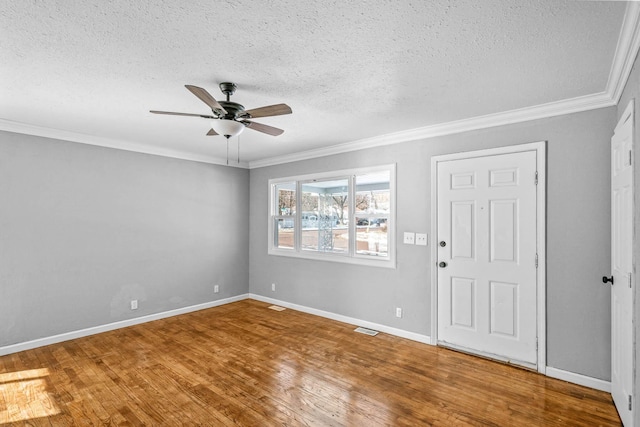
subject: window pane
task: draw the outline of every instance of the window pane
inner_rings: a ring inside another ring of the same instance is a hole
[[[360,255],[379,256],[387,257],[388,253],[388,240],[387,217],[356,217],[356,253]]]
[[[294,181],[289,183],[280,183],[275,186],[276,196],[278,201],[277,210],[274,214],[280,216],[293,215],[295,214],[296,204],[296,185]]]
[[[391,202],[389,186],[390,175],[389,171],[379,172],[356,176],[356,213],[361,213],[378,214],[383,213],[389,216],[389,211],[391,207]]]
[[[348,180],[346,179],[322,180],[303,183],[302,187],[301,208],[301,215],[302,239],[301,246],[303,250],[338,253],[348,253],[349,247],[347,212]]]
[[[280,183],[275,185],[275,195],[277,203],[273,208],[275,217],[273,218],[274,224],[273,247],[283,249],[294,249],[295,223],[296,201],[296,183],[295,182]]]
[[[274,228],[276,231],[274,237],[274,247],[279,248],[290,249],[294,248],[294,218],[274,218]]]

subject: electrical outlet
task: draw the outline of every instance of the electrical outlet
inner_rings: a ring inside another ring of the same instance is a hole
[[[137,310],[138,308],[138,300],[131,300],[130,306],[131,308],[131,310]]]
[[[214,285],[214,293],[219,293],[219,285]]]
[[[402,318],[402,308],[398,307],[396,307],[396,312],[395,314],[397,318]]]
[[[428,242],[428,234],[416,233],[415,238],[415,244],[418,245],[427,246]]]
[[[413,232],[404,232],[404,241],[403,239],[404,244],[408,244],[412,245],[415,244],[415,233]]]
[[[272,292],[275,292],[276,290],[276,285],[277,284],[273,283],[272,282],[271,287]]]

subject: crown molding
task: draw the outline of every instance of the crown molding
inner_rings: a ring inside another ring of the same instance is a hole
[[[179,150],[175,150],[158,147],[126,140],[115,139],[51,128],[39,126],[3,119],[0,118],[0,131],[4,131],[42,137],[85,144],[128,151],[159,156],[199,162],[241,168],[249,168],[249,163],[245,162],[227,164],[227,160],[211,156],[197,154]]]
[[[607,85],[607,92],[616,105],[620,100],[623,91],[630,75],[640,47],[640,3],[631,0],[627,5],[611,69]]]
[[[249,168],[251,169],[304,160],[371,148],[454,134],[541,119],[613,106],[615,103],[606,92],[568,99],[530,107],[439,124],[368,138],[346,143],[275,157],[249,162]]]

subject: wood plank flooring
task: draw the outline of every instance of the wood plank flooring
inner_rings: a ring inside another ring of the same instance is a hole
[[[383,334],[372,337],[353,332],[353,326],[291,310],[279,312],[268,309],[268,305],[251,299],[236,303],[0,357],[0,424],[14,426],[69,426],[73,425],[170,426],[188,425],[219,426],[559,426],[620,426],[620,421],[613,406],[610,395],[495,362]]]

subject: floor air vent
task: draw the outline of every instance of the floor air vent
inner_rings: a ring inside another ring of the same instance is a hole
[[[268,308],[276,311],[282,311],[286,309],[287,308],[275,305],[271,305],[273,306],[269,306]]]
[[[378,333],[378,331],[373,330],[362,327],[358,327],[353,331],[371,336],[376,336]]]

